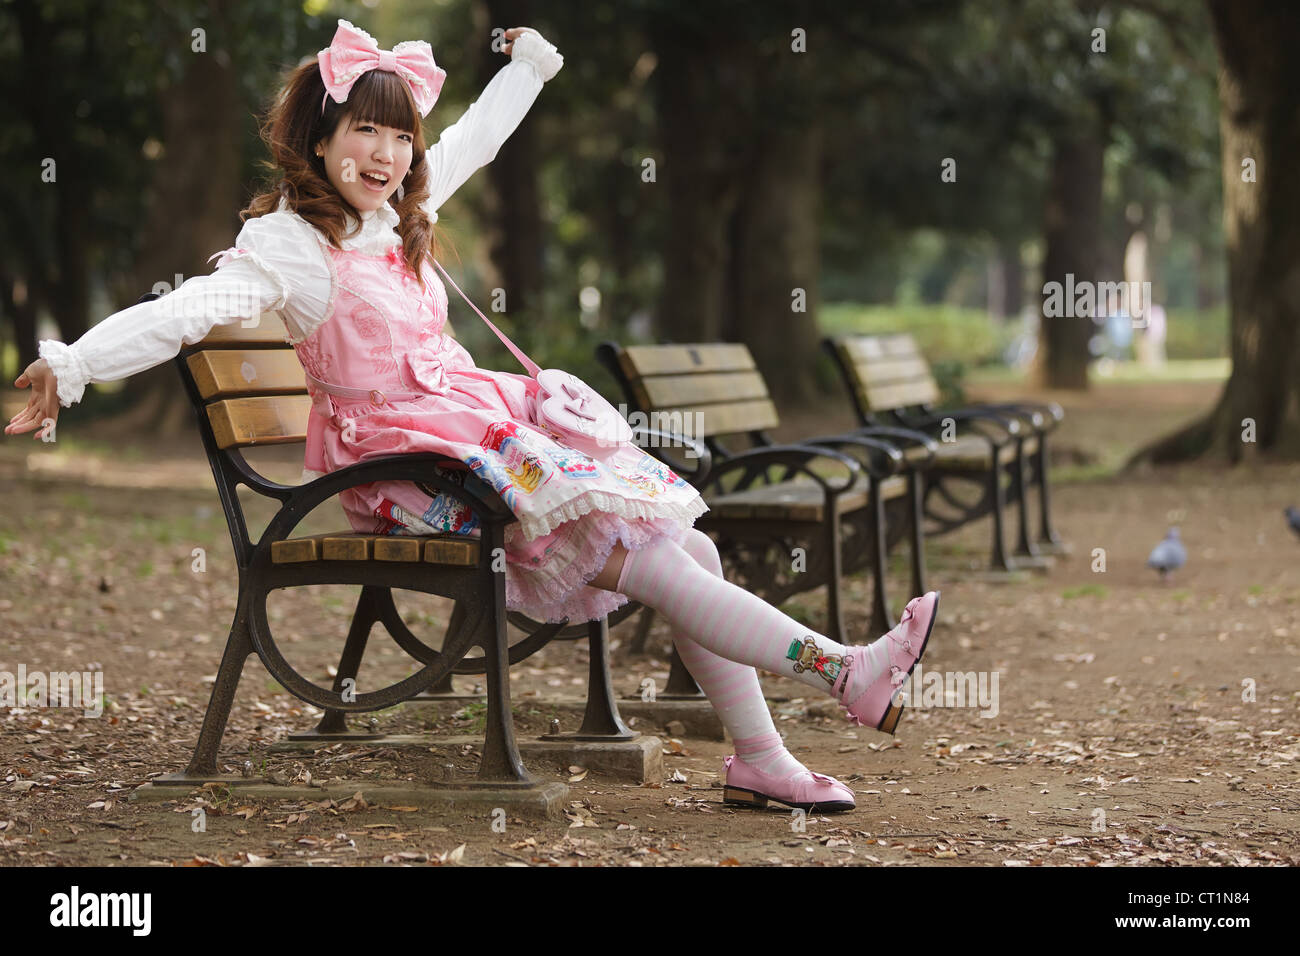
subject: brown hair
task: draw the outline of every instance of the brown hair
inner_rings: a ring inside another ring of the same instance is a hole
[[[395,192],[388,201],[401,218],[396,230],[401,237],[406,263],[424,288],[422,261],[434,251],[433,225],[421,206],[429,197],[425,146],[419,113],[406,82],[394,73],[374,69],[362,75],[351,89],[345,104],[326,97],[323,114],[321,105],[326,91],[315,58],[294,68],[269,111],[260,131],[272,158],[263,164],[273,171],[284,172],[276,187],[256,195],[240,214],[241,221],[275,212],[283,195],[291,209],[326,236],[332,245],[340,249],[349,212],[358,222],[351,235],[359,230],[360,215],[329,182],[322,157],[314,155],[315,144],[332,136],[339,124],[351,117],[406,131],[413,135],[412,161],[409,173],[403,181],[404,196],[399,202]]]

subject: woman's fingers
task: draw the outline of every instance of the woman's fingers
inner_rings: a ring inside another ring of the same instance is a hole
[[[48,421],[52,422],[56,420],[58,413],[48,410],[45,403],[40,397],[33,395],[26,408],[14,416],[5,429],[5,434],[21,434],[37,429],[43,429],[36,437],[41,437],[45,432],[44,423]]]
[[[521,27],[507,29],[504,34],[505,40],[510,41],[503,45],[502,51],[507,55],[512,54],[513,45],[513,41],[525,32],[531,30],[531,28]]]
[[[19,434],[32,429],[29,423],[33,421],[37,418],[36,409],[29,405],[26,409],[15,415],[5,430],[5,434]]]

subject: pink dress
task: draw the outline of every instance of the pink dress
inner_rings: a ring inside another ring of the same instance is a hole
[[[377,456],[433,451],[459,460],[499,494],[519,520],[505,528],[506,604],[538,620],[579,622],[598,618],[627,603],[627,596],[586,585],[605,565],[616,541],[633,551],[664,535],[678,543],[706,507],[695,488],[655,458],[633,447],[600,461],[579,452],[536,424],[530,401],[538,386],[529,375],[480,369],[465,349],[443,330],[447,317],[447,292],[430,264],[425,264],[426,286],[423,291],[403,260],[400,243],[381,256],[339,250],[321,242],[332,271],[332,297],[324,323],[294,347],[303,366],[314,377],[332,385],[423,394],[418,400],[360,401],[340,398],[309,385],[314,407],[307,433],[305,468],[325,473]],[[481,532],[472,512],[445,494],[432,498],[409,481],[377,482],[341,493],[341,501],[351,526],[358,532],[406,534],[454,533],[476,536]],[[467,472],[438,469],[444,476],[462,484]],[[226,255],[235,259],[243,250],[228,250]]]

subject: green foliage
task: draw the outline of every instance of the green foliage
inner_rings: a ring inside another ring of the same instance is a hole
[[[824,306],[820,314],[821,326],[827,335],[905,332],[914,336],[920,349],[934,368],[937,363],[948,363],[947,376],[958,381],[966,368],[998,363],[1003,353],[1019,331],[1015,325],[998,323],[983,310],[961,308],[943,305],[871,306],[847,303]]]
[[[1102,585],[1094,584],[1088,584],[1077,587],[1064,589],[1062,593],[1062,597],[1068,600],[1083,597],[1093,597],[1104,598],[1108,593],[1108,589]]]
[[[1216,358],[1229,357],[1229,319],[1226,306],[1208,310],[1169,309],[1167,321],[1166,354],[1170,360]]]

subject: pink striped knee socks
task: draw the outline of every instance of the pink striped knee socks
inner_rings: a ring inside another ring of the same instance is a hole
[[[732,661],[713,653],[688,637],[681,629],[673,626],[673,640],[681,659],[714,707],[733,741],[737,757],[755,769],[783,778],[806,768],[787,750],[773,722],[754,667]],[[695,563],[717,579],[722,579],[723,571],[717,549],[708,535],[692,528],[680,546]]]
[[[662,613],[671,622],[675,634],[689,639],[678,646],[683,659],[726,723],[722,708],[743,700],[745,708],[733,736],[771,750],[770,735],[775,733],[752,668],[757,666],[830,693],[846,650],[842,645],[810,630],[749,592],[721,578],[715,547],[705,534],[694,529],[685,541],[697,555],[705,553],[702,537],[712,558],[704,567],[686,549],[663,537],[644,549],[627,553],[616,590]],[[868,649],[870,667],[849,675],[851,700],[888,670],[888,653],[879,640]],[[721,667],[682,645],[693,643],[712,658],[721,658],[747,667],[748,680],[742,680],[741,671]],[[721,707],[697,670],[696,662],[704,663],[704,670],[720,676]],[[756,711],[760,704],[767,721],[760,723]],[[737,755],[748,764],[755,765],[738,750]]]

